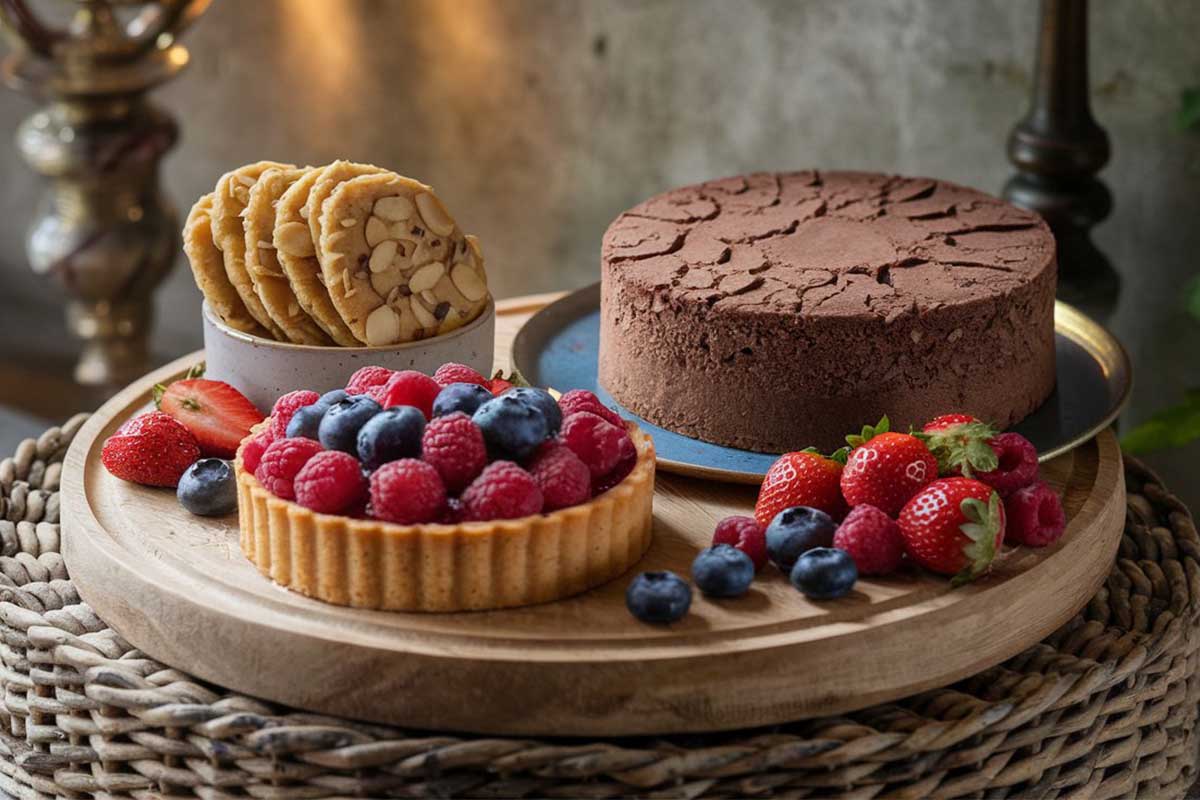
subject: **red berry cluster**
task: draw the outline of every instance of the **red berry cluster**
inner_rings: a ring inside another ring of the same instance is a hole
[[[318,512],[369,517],[401,524],[452,523],[525,517],[583,503],[623,480],[636,463],[636,448],[622,420],[589,391],[570,390],[557,401],[562,414],[562,427],[521,462],[491,458],[482,432],[471,416],[459,411],[433,417],[433,403],[444,388],[457,383],[478,384],[497,396],[513,388],[513,383],[498,374],[491,380],[462,364],[443,364],[432,377],[411,370],[396,372],[372,365],[356,371],[345,386],[347,395],[368,395],[383,407],[412,406],[428,420],[420,437],[420,454],[384,463],[368,475],[358,460],[348,453],[326,450],[313,439],[285,437],[289,421],[301,407],[318,401],[315,392],[292,392],[278,399],[267,427],[242,443],[242,463],[270,492]]]
[[[887,419],[848,438],[848,447],[828,456],[810,450],[786,454],[773,464],[764,479],[755,508],[755,520],[764,529],[779,512],[798,505],[816,508],[841,521],[834,538],[834,546],[851,554],[861,575],[884,575],[896,571],[906,558],[929,570],[969,581],[986,570],[1003,543],[1040,547],[1055,542],[1065,530],[1065,516],[1058,496],[1038,475],[1037,451],[1028,440],[1016,433],[997,434],[992,427],[965,413],[936,417],[917,433],[890,432]]]

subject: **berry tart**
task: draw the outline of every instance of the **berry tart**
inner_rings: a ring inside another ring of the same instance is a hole
[[[652,440],[634,424],[625,422],[589,392],[571,391],[561,397],[499,377],[489,380],[464,365],[447,364],[432,375],[367,366],[354,374],[345,388],[321,395],[300,389],[278,398],[271,415],[241,444],[235,461],[241,549],[262,573],[288,589],[331,603],[369,609],[444,612],[502,608],[552,601],[576,594],[619,576],[639,560],[650,544],[655,459]]]

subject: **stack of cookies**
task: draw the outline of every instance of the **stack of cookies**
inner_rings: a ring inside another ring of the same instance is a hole
[[[184,247],[198,286],[213,312],[231,328],[266,338],[314,346],[383,346],[419,340],[449,332],[477,318],[488,304],[488,292],[482,253],[476,237],[464,234],[429,186],[374,166],[338,161],[323,167],[299,167],[267,161],[247,165],[222,175],[213,192],[200,198],[190,211],[184,231]]]

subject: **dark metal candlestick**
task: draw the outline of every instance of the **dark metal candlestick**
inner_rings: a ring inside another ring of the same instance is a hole
[[[0,24],[18,47],[2,64],[4,82],[47,103],[19,127],[17,145],[32,167],[51,180],[28,233],[27,252],[33,271],[52,276],[69,296],[67,316],[70,329],[85,342],[74,376],[82,385],[117,387],[146,370],[152,292],[175,261],[179,218],[159,189],[158,166],[178,135],[174,120],[145,100],[148,90],[179,73],[187,65],[188,53],[174,40],[211,0],[76,0],[77,9],[68,26],[59,29],[43,22],[23,0],[0,0]]]
[[[1120,282],[1110,263],[1091,241],[1089,230],[1111,212],[1112,198],[1108,188],[1094,176],[1110,159],[1108,134],[1096,123],[1090,108],[1088,78],[1088,0],[1042,0],[1031,109],[1012,131],[1008,143],[1008,156],[1019,171],[1004,186],[1004,197],[1019,205],[1041,213],[1053,230],[1059,245],[1060,295],[1079,302],[1081,293],[1089,300],[1085,305],[1114,302]]]

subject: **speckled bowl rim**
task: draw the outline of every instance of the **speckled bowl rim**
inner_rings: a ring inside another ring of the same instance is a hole
[[[442,335],[398,344],[375,346],[345,347],[337,345],[308,345],[267,339],[229,327],[212,310],[207,301],[202,303],[202,313],[207,321],[216,329],[226,336],[254,346],[291,351],[312,351],[368,354],[384,352],[391,353],[402,352],[406,350],[427,348],[431,343],[447,342],[466,335],[485,324],[494,324],[495,314],[495,299],[489,294],[487,304],[478,317],[461,327]]]

